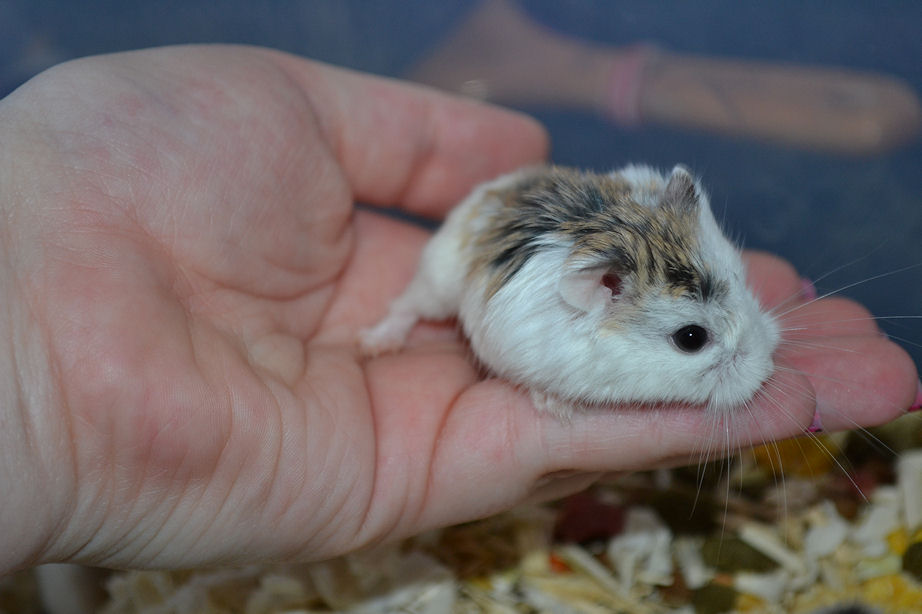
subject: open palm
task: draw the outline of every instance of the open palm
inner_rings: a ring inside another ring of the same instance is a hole
[[[26,554],[12,564],[65,559],[106,565],[179,567],[250,560],[328,557],[372,542],[497,512],[525,499],[567,493],[607,471],[627,471],[676,462],[718,445],[734,446],[799,433],[810,423],[816,405],[839,408],[824,419],[828,428],[884,421],[912,403],[916,374],[905,354],[877,334],[873,322],[853,323],[861,308],[847,301],[821,301],[801,311],[821,313],[825,325],[798,334],[818,338],[787,357],[789,363],[814,375],[812,382],[782,370],[773,396],[740,417],[729,439],[714,438],[713,423],[697,409],[629,410],[578,415],[568,425],[534,412],[526,396],[500,381],[481,378],[451,326],[421,326],[404,353],[363,362],[353,349],[356,330],[375,321],[411,276],[427,232],[371,211],[354,211],[355,200],[438,217],[477,181],[543,157],[547,143],[541,127],[524,117],[380,79],[353,74],[265,50],[211,47],[165,49],[89,59],[57,67],[13,94],[0,107],[5,260],[2,281],[8,300],[19,408],[2,437],[29,442],[7,445],[5,460],[18,453],[30,468],[8,491],[42,510]],[[782,261],[754,254],[749,261],[754,282],[766,304],[777,304],[797,292],[799,279]],[[856,403],[841,381],[874,391]]]

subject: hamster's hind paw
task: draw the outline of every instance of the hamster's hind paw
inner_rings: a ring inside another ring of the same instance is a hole
[[[360,330],[357,336],[358,349],[361,356],[370,358],[388,353],[396,352],[403,348],[409,333],[416,321],[416,317],[409,317],[391,314],[374,326]]]
[[[571,402],[562,399],[553,394],[536,390],[531,390],[531,400],[534,405],[540,412],[547,413],[552,415],[562,422],[569,423],[578,407]]]
[[[360,330],[357,336],[357,342],[358,350],[361,356],[370,358],[384,354],[399,351],[402,347],[405,340],[380,326]]]

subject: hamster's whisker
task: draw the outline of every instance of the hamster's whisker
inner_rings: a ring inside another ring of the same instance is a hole
[[[891,335],[887,335],[890,340],[894,340],[918,348],[922,348],[922,343],[916,342],[900,336]]]
[[[862,489],[853,476],[851,472],[839,455],[834,454],[832,450],[824,443],[823,439],[816,434],[812,433],[808,435],[813,439],[815,445],[818,445],[823,451],[832,461],[837,468],[860,496],[866,504],[869,500],[867,496]]]
[[[775,477],[775,485],[778,486],[778,475],[782,476],[782,489],[783,487],[783,473],[782,460],[776,439],[772,437],[765,437],[760,420],[756,422],[760,432],[760,440],[765,442],[761,445],[770,444],[775,451],[775,455],[769,457],[769,461],[772,472]],[[788,414],[783,404],[778,401],[771,396],[768,396],[766,401],[793,420],[793,417]],[[781,392],[779,387],[769,379],[768,385]],[[776,471],[774,458],[778,459],[779,466]],[[755,416],[750,409],[750,415],[755,421]],[[756,447],[751,440],[750,440],[751,447]]]
[[[731,496],[731,490],[734,474],[733,468],[735,463],[741,465],[744,461],[745,451],[757,445],[756,441],[765,439],[760,421],[756,419],[753,400],[749,398],[730,411],[724,412],[726,416],[728,441],[726,445],[728,449],[725,462],[720,468],[726,470],[726,479],[722,480],[724,484],[724,501],[723,522],[721,526],[721,539],[723,536],[729,515]],[[747,422],[758,430],[754,437],[754,429],[747,427],[744,440],[736,428],[739,422],[736,417],[744,412],[748,418]],[[737,472],[739,480],[738,487],[740,493],[744,486],[744,476],[742,472]],[[731,447],[729,439],[731,438],[738,441]]]
[[[788,318],[787,326],[779,327],[782,338],[779,344],[792,344],[795,340],[785,338],[785,333],[797,333],[809,331],[816,325],[859,323],[868,321],[889,322],[897,324],[902,321],[911,321],[922,320],[922,315],[892,315],[890,316],[872,316],[857,318],[844,318],[832,320],[810,319],[800,318],[796,319],[792,317]],[[888,331],[883,331],[889,339],[909,346],[922,348],[922,343],[913,340],[906,337],[893,334]],[[844,351],[848,351],[844,348],[829,348]],[[790,324],[803,324],[795,327]]]
[[[781,318],[788,314],[820,300],[839,294],[847,290],[860,285],[902,273],[915,268],[922,267],[922,261],[914,263],[893,270],[878,274],[872,276],[861,280],[849,283],[833,290],[822,293],[815,298],[811,300],[788,309],[779,313],[774,312],[777,307],[768,311],[771,315],[777,318]]]
[[[846,390],[859,395],[866,391],[862,388],[855,386],[853,381],[826,375],[823,375],[784,365],[776,365],[777,370],[783,371],[796,374],[804,375],[810,378],[824,381],[842,386]],[[904,410],[907,408],[899,407],[894,401],[889,407],[896,409]],[[861,427],[859,423],[852,421],[856,429]]]
[[[814,303],[827,296],[817,297],[801,303],[796,303],[792,306],[788,306],[786,305],[794,299],[789,299],[775,306],[768,310],[768,314],[776,320],[780,320],[787,317],[801,309]],[[782,306],[786,309],[781,310]]]
[[[725,432],[725,442],[724,447],[727,455],[726,462],[719,462],[718,485],[723,481],[724,472],[726,468],[727,481],[726,490],[724,494],[723,517],[721,525],[721,540],[722,540],[729,512],[730,487],[729,482],[730,470],[730,453],[732,449],[730,442],[730,420],[728,416],[724,421],[725,425],[724,434]]]
[[[766,388],[774,390],[788,398],[803,398],[808,396],[812,396],[809,388],[797,386],[791,383],[784,383],[779,381],[775,378],[771,378],[765,384]],[[776,399],[769,396],[768,400],[793,421],[797,422],[794,417],[787,411],[786,406],[781,404],[782,399]],[[781,365],[776,365],[776,370],[797,373],[801,373],[801,371]]]
[[[841,352],[861,353],[859,350],[833,345],[811,344],[805,340],[797,339],[782,339],[779,343],[779,347],[787,346],[794,347],[801,347],[809,349],[824,349]],[[888,334],[886,337],[892,341],[896,341],[910,346],[922,348],[922,344],[911,340],[907,338]]]
[[[859,486],[855,481],[845,463],[833,451],[818,434],[814,433],[805,432],[805,437],[813,440],[813,444],[817,446],[824,452],[858,492],[861,494],[862,498],[866,498]],[[798,441],[798,446],[807,465],[809,467],[808,457]]]
[[[707,467],[708,460],[710,457],[715,436],[719,428],[719,414],[709,407],[706,413],[707,418],[706,425],[705,436],[695,444],[692,456],[697,456],[695,484],[695,496],[691,506],[693,511],[697,509],[698,502],[704,487],[704,483]]]
[[[844,263],[834,267],[826,272],[813,279],[814,284],[815,283],[819,282],[839,272],[867,259],[885,246],[888,241],[884,240],[871,250]]]
[[[798,332],[803,331],[810,330],[810,326],[802,326],[798,327],[791,327],[779,328],[779,332],[783,334],[787,332]]]
[[[862,440],[874,448],[877,452],[886,454],[895,457],[899,457],[899,452],[888,445],[880,438],[875,435],[868,429],[864,427],[859,427],[851,430],[851,432],[857,437],[861,437]]]
[[[896,456],[897,452],[876,436],[869,430],[853,419],[846,414],[839,412],[835,414],[848,423],[851,431],[855,432],[873,442],[889,454]],[[806,375],[806,376],[824,380],[841,385],[848,391],[859,395],[863,390],[854,386],[850,386],[848,381],[837,378],[812,374],[801,370],[783,366],[778,366],[777,368],[788,372]],[[780,386],[776,382],[776,389],[781,390]],[[902,409],[893,404],[892,408]]]
[[[783,467],[783,458],[777,440],[773,438],[766,438],[763,436],[759,438],[764,441],[764,445],[768,445],[772,449],[773,454],[768,455],[769,464],[775,487],[780,490],[782,497],[782,513],[787,516],[788,505],[787,496],[786,480]],[[793,417],[786,410],[783,404],[770,395],[765,400],[770,404],[786,415],[793,421]],[[776,383],[770,379],[766,384],[766,386],[783,393]],[[775,467],[775,459],[777,459],[778,467]],[[759,422],[759,428],[761,433],[761,423]]]
[[[881,245],[870,252],[843,264],[833,268],[825,273],[811,279],[811,283],[814,285],[833,275],[838,272],[856,264],[861,261],[866,259],[883,246]],[[776,315],[776,311],[795,301],[799,301],[802,297],[802,291],[798,290],[793,292],[771,309],[769,310],[769,314]],[[796,303],[792,309],[797,309],[805,305],[810,304],[825,297],[818,296],[803,304]]]
[[[786,318],[785,326],[779,327],[782,332],[791,331],[795,331],[810,330],[812,324],[816,325],[823,324],[839,324],[859,322],[878,321],[891,322],[889,321],[912,320],[917,320],[922,319],[922,315],[871,315],[863,317],[847,318],[842,318],[827,320],[825,319],[807,320],[803,317],[797,318],[797,316]],[[796,327],[787,326],[789,324],[804,324]]]
[[[807,437],[813,440],[813,444],[817,446],[827,455],[837,468],[847,479],[863,499],[867,501],[866,496],[851,474],[848,468],[823,440],[817,433],[812,433],[802,427],[802,437]],[[775,390],[781,395],[788,395],[798,391],[793,387],[784,387],[779,382],[770,380],[765,385]],[[783,468],[780,468],[782,487],[783,507],[785,515],[787,512],[786,488],[784,488],[784,475]],[[784,405],[778,400],[770,399],[771,403],[796,423],[793,417],[784,409]],[[798,438],[794,439],[807,466],[810,467],[807,454]],[[774,439],[771,444],[780,466],[782,459],[781,451]],[[770,454],[768,458],[771,470],[775,471],[773,458]],[[866,429],[859,427],[860,431],[867,433]],[[779,484],[776,477],[776,486]]]
[[[716,444],[721,427],[721,422],[725,419],[722,412],[709,408],[707,412],[708,420],[707,435],[701,443],[701,447],[699,457],[697,480],[699,490],[703,487],[704,471],[706,464],[712,457],[716,449]]]
[[[808,349],[840,351],[846,353],[860,354],[861,352],[853,348],[845,348],[833,345],[821,343],[816,343],[804,340],[783,340],[779,343],[779,347],[788,347]]]
[[[788,296],[772,307],[766,310],[769,315],[777,319],[788,313],[799,308],[801,305],[800,301],[802,298],[800,291],[797,291]]]

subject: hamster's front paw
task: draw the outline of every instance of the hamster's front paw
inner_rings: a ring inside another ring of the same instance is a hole
[[[564,422],[569,422],[578,407],[571,402],[564,400],[557,396],[547,392],[531,390],[531,399],[536,408],[541,412],[550,414]]]

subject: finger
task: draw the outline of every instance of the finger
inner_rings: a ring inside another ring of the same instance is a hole
[[[837,430],[878,425],[896,418],[914,403],[917,390],[917,374],[913,361],[902,348],[882,337],[876,336],[829,337],[821,347],[803,348],[787,357],[792,366],[807,376],[816,392],[817,407],[824,430]]]
[[[299,85],[310,100],[326,138],[342,166],[359,201],[383,205],[399,205],[414,213],[438,217],[465,195],[474,184],[523,165],[542,161],[547,154],[548,142],[546,132],[536,121],[522,114],[445,94],[424,87],[339,69],[276,52],[267,52]]]
[[[473,386],[459,395],[439,434],[437,448],[431,463],[430,506],[425,513],[457,521],[488,514],[525,499],[544,498],[549,493],[568,492],[593,479],[595,474],[615,471],[627,472],[716,457],[743,447],[802,433],[811,422],[814,404],[810,396],[785,405],[763,398],[750,409],[743,408],[720,417],[701,407],[619,407],[579,411],[568,420],[536,412],[527,397],[497,380],[489,380]],[[785,388],[807,386],[796,373],[778,374]]]

